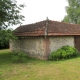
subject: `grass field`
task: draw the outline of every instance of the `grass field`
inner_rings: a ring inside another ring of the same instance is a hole
[[[13,63],[11,57],[12,56],[9,50],[8,49],[6,50],[0,50],[0,80],[80,80],[80,57],[72,59],[60,61],[46,61],[34,59],[29,59],[24,63]]]

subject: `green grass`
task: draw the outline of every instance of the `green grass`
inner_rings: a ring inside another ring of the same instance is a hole
[[[24,63],[13,63],[11,57],[12,55],[8,49],[6,50],[0,50],[0,80],[80,80],[80,57],[79,57],[72,59],[60,61],[47,61],[34,59],[30,59],[30,58]]]

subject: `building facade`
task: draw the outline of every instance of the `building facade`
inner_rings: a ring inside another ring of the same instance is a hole
[[[21,26],[16,29],[14,35],[15,35],[20,39],[12,41],[10,43],[10,49],[11,51],[16,50],[14,51],[19,50],[21,50],[26,52],[29,56],[34,57],[40,59],[46,59],[44,60],[48,59],[48,58],[51,53],[52,52],[62,47],[62,46],[69,45],[77,48],[79,52],[80,50],[80,36],[79,38],[80,34],[80,25],[70,24],[61,22],[53,21],[46,19],[48,20],[46,20],[32,24],[26,25]]]

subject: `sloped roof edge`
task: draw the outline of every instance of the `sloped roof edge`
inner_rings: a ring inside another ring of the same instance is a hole
[[[17,36],[46,36],[44,35],[51,36],[56,36],[63,35],[61,36],[66,35],[68,36],[69,34],[69,36],[72,35],[74,36],[79,35],[80,37],[80,25],[78,24],[72,24],[61,22],[49,20],[43,20],[45,21],[41,21],[33,24],[23,25],[20,26],[16,29],[14,34]],[[46,31],[47,34],[45,34]]]

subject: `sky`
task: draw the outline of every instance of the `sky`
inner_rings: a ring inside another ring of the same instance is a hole
[[[63,19],[66,14],[66,12],[65,7],[68,6],[67,0],[17,0],[17,4],[25,4],[26,6],[21,12],[21,14],[25,16],[25,21],[22,22],[22,25],[35,23],[41,21],[46,20],[47,16],[49,20],[59,21],[63,20]],[[14,25],[13,29],[17,28],[19,25],[15,26]]]

